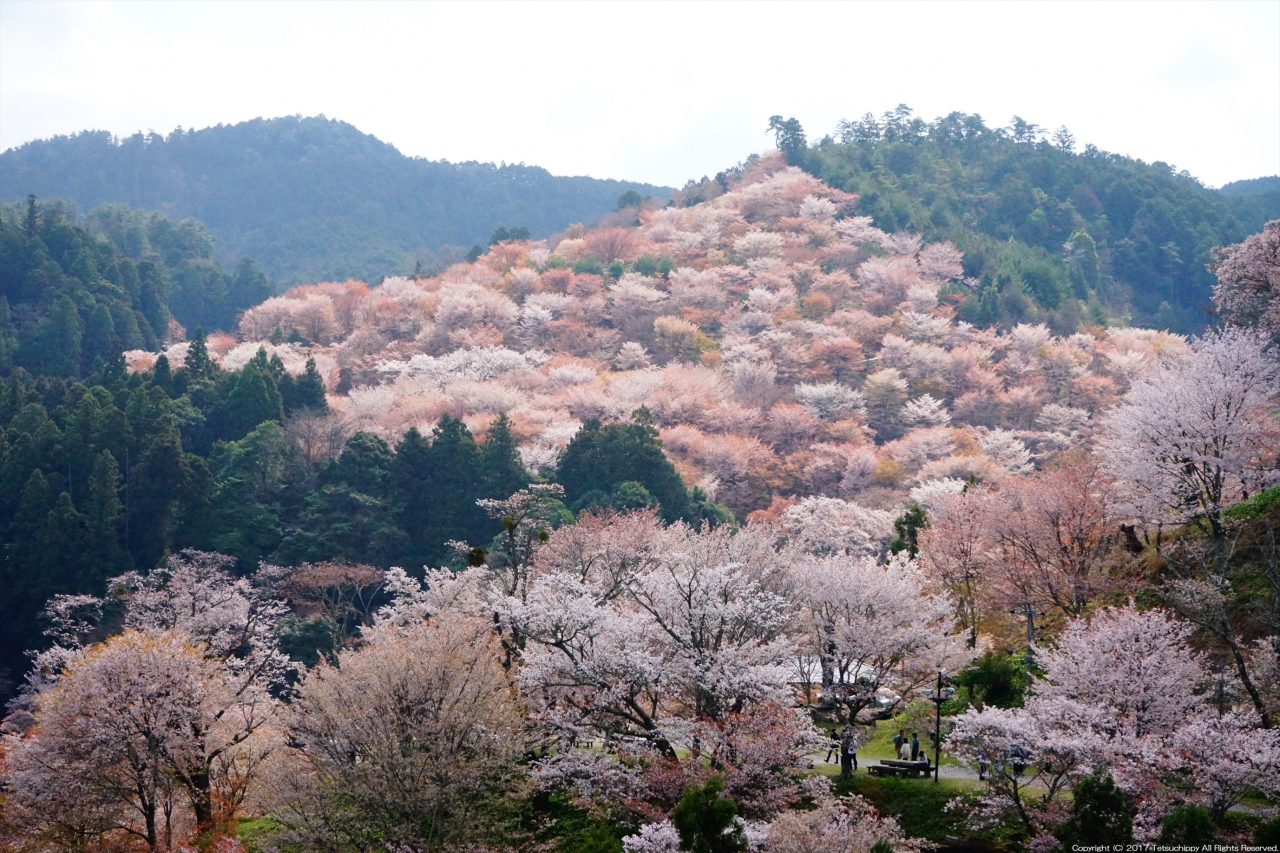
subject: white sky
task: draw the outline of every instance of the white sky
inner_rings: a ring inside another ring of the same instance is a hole
[[[907,104],[927,120],[953,110],[980,113],[990,125],[1005,125],[1014,113],[1050,129],[1065,123],[1083,144],[1186,169],[1210,185],[1280,172],[1280,2],[768,3],[368,3],[41,2],[0,0],[0,148],[83,129],[171,131],[292,113],[340,118],[410,154],[436,159],[526,162],[557,173],[631,179],[678,186],[771,146],[765,128],[770,114],[798,117],[812,139],[831,131],[838,120]]]

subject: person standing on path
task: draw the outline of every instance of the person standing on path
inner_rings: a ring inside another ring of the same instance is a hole
[[[829,748],[825,759],[827,763],[835,763],[840,760],[841,744],[840,736],[835,727],[830,730],[829,737]]]
[[[918,737],[918,733],[913,732],[911,740],[911,761],[918,761],[920,754],[920,743]]]
[[[901,755],[901,748],[906,739],[905,736],[905,730],[900,730],[893,738],[894,751],[895,757]]]
[[[851,726],[847,724],[840,736],[839,745],[839,752],[841,768],[841,776],[847,777],[853,775],[857,768],[857,760],[856,756],[857,738]]]

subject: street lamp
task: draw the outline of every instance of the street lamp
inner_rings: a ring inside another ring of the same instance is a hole
[[[941,705],[954,696],[956,690],[952,687],[943,687],[943,671],[939,669],[936,689],[925,690],[926,695],[936,704],[935,755],[934,769],[935,773],[935,783],[939,782],[940,768],[941,722]]]
[[[1046,616],[1044,612],[1035,611],[1029,601],[1020,608],[1008,611],[1012,615],[1023,617],[1026,621],[1027,631],[1027,641],[1026,662],[1027,676],[1026,695],[1029,700],[1031,693],[1033,665],[1034,643],[1034,617],[1039,616]]]

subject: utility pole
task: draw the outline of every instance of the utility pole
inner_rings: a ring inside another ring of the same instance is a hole
[[[1027,698],[1029,698],[1031,693],[1034,646],[1034,619],[1036,615],[1046,615],[1042,612],[1036,613],[1029,601],[1019,609],[1008,611],[1013,615],[1025,618],[1027,638],[1026,653],[1027,685],[1026,684]]]
[[[935,760],[934,764],[935,776],[935,784],[939,783],[940,769],[941,722],[942,688],[942,671],[939,669],[937,681],[937,689],[935,705],[936,709],[935,740]]]
[[[943,670],[938,671],[936,690],[926,691],[926,695],[935,703],[936,709],[935,738],[935,752],[934,771],[935,783],[938,783],[940,774],[941,724],[941,705],[955,693],[954,688],[943,688]]]

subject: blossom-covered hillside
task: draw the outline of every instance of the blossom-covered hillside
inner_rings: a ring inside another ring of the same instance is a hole
[[[951,244],[924,244],[912,233],[887,234],[848,212],[855,199],[770,156],[750,163],[722,195],[691,207],[636,211],[632,227],[574,228],[548,241],[501,243],[479,259],[428,279],[388,278],[376,286],[354,281],[301,286],[246,311],[239,323],[240,341],[215,335],[209,347],[228,369],[242,366],[262,346],[296,374],[313,357],[326,381],[333,409],[360,429],[394,437],[453,413],[479,434],[498,414],[507,414],[530,472],[547,471],[585,419],[622,419],[646,405],[684,479],[739,513],[776,513],[806,497],[840,498],[879,512],[861,513],[887,533],[891,509],[910,495],[1018,474],[1087,438],[1093,415],[1116,400],[1150,361],[1186,350],[1181,337],[1129,327],[1055,338],[1043,325],[984,330],[954,319],[953,307],[966,293],[959,252]],[[180,367],[186,344],[176,344],[166,352],[173,367]],[[132,369],[148,368],[154,355],[130,353]],[[837,505],[809,500],[810,509],[845,510]]]

